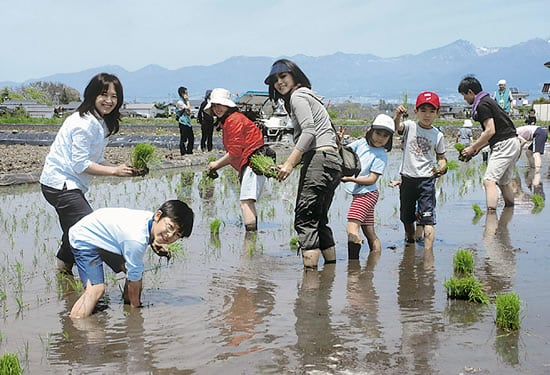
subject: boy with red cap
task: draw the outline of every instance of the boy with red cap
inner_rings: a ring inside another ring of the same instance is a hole
[[[447,162],[445,154],[445,144],[443,135],[437,128],[433,127],[433,123],[439,114],[440,102],[438,95],[432,92],[422,92],[417,96],[414,112],[418,119],[417,123],[411,120],[401,121],[402,117],[408,110],[401,104],[396,110],[394,118],[395,128],[399,135],[403,135],[403,158],[400,170],[401,179],[400,190],[400,219],[404,225],[406,242],[415,243],[415,229],[416,224],[424,226],[424,237],[425,257],[432,253],[435,234],[434,226],[436,222],[435,208],[436,206],[435,179],[447,172]]]

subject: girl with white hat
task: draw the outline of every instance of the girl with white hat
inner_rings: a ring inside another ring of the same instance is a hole
[[[260,197],[265,181],[265,176],[256,174],[248,164],[250,156],[257,150],[265,144],[262,133],[258,126],[239,111],[236,105],[231,99],[231,93],[223,88],[214,88],[210,94],[210,100],[203,110],[211,115],[216,116],[218,124],[222,130],[222,142],[226,151],[225,155],[215,161],[209,163],[207,167],[209,172],[217,170],[227,165],[231,165],[239,174],[239,180],[241,185],[240,194],[240,204],[246,231],[257,231],[257,214],[255,203]]]
[[[472,125],[472,121],[469,119],[465,119],[462,127],[459,129],[458,134],[456,140],[457,143],[461,143],[465,145],[467,148],[473,142]]]

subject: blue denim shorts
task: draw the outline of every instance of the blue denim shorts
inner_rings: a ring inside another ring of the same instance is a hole
[[[92,285],[95,285],[104,283],[104,276],[103,261],[116,273],[123,271],[124,260],[123,256],[100,249],[86,250],[80,250],[72,248],[79,275],[84,287],[86,287],[88,279]]]

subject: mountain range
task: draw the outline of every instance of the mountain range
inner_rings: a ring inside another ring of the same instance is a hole
[[[425,51],[416,55],[410,54],[386,59],[370,54],[353,54],[337,52],[331,55],[315,57],[299,55],[287,57],[299,65],[310,79],[314,90],[336,102],[347,100],[359,102],[376,102],[381,99],[389,101],[400,101],[405,91],[411,99],[419,92],[426,90],[435,91],[447,102],[462,101],[457,91],[458,82],[466,75],[473,74],[480,80],[485,90],[491,92],[496,89],[498,80],[507,79],[508,87],[529,94],[529,101],[540,97],[543,83],[550,82],[550,70],[543,65],[550,59],[550,41],[542,39],[532,39],[510,47],[500,48],[479,48],[465,40],[458,40],[442,47]],[[206,90],[215,87],[224,87],[237,94],[249,90],[267,90],[263,82],[275,58],[236,56],[222,62],[207,66],[192,66],[169,70],[157,65],[149,65],[132,73],[119,66],[108,65],[73,73],[60,73],[33,80],[59,82],[82,92],[91,77],[98,72],[104,71],[117,75],[123,82],[126,102],[169,102],[177,99],[177,87],[188,86],[191,99],[200,99]],[[22,83],[0,82],[0,87],[11,87],[32,82],[28,81]]]

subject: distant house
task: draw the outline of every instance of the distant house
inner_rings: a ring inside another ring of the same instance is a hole
[[[513,100],[513,105],[516,106],[525,106],[529,105],[529,103],[527,98],[529,95],[528,93],[519,91],[517,88],[512,87],[510,90]]]
[[[132,117],[155,118],[157,114],[163,112],[159,110],[155,107],[154,103],[125,103],[121,109],[121,113],[124,113],[129,116]]]
[[[459,118],[463,117],[464,111],[465,110],[463,106],[455,104],[448,104],[442,103],[440,106],[440,113],[439,117],[443,119],[450,119]]]
[[[9,110],[12,111],[22,107],[29,117],[34,118],[44,118],[51,119],[54,115],[54,107],[43,104],[39,104],[37,101],[29,100],[23,100],[19,101],[15,100],[7,100],[1,104]]]

